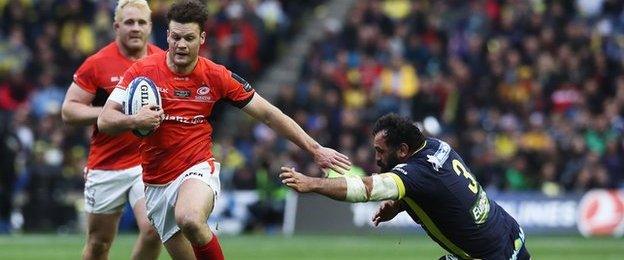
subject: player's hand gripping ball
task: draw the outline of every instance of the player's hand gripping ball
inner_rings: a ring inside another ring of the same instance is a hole
[[[125,107],[125,113],[128,115],[135,115],[145,106],[156,106],[160,109],[162,100],[158,89],[152,80],[146,77],[140,76],[131,81],[127,89],[128,97]],[[140,137],[144,137],[149,135],[154,132],[155,128],[150,129],[135,129],[131,132]]]

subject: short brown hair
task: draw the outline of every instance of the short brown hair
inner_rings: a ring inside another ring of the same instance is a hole
[[[174,21],[180,23],[197,23],[202,30],[208,18],[207,7],[201,2],[196,0],[181,0],[175,2],[171,7],[167,15],[168,22]]]

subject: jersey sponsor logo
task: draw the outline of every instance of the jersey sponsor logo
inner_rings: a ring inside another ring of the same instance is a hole
[[[399,164],[394,167],[393,170],[397,171],[404,174],[404,175],[408,175],[407,170],[404,169],[405,165],[406,166],[408,165],[404,163],[400,164]]]
[[[234,79],[242,85],[244,90],[247,92],[250,92],[252,89],[251,85],[244,79],[236,74],[232,72],[231,75]]]
[[[194,116],[190,117],[182,116],[177,116],[165,114],[165,116],[164,120],[167,121],[174,121],[187,124],[200,124],[207,123],[207,120],[205,116],[201,115]]]
[[[184,98],[188,98],[191,94],[192,93],[188,90],[174,90],[174,95],[177,97]]]
[[[439,170],[444,164],[448,158],[451,150],[450,145],[449,146],[446,142],[440,141],[439,140],[440,144],[435,154],[431,155],[427,155],[427,161],[431,163],[434,169],[434,170],[439,171]]]
[[[189,77],[174,77],[174,80],[179,81],[186,81],[190,80]]]
[[[479,192],[478,197],[471,209],[471,211],[475,224],[481,224],[485,223],[488,218],[490,209],[490,205],[489,200],[486,194],[486,192],[481,189]]]
[[[160,93],[164,93],[168,94],[169,93],[168,89],[157,87],[157,88]]]
[[[584,236],[599,235],[612,235],[618,237],[624,235],[624,194],[615,190],[610,191],[606,190],[595,190],[587,193],[583,196],[579,205],[578,218],[577,226],[579,230]]]

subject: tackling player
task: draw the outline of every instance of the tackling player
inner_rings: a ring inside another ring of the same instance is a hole
[[[136,218],[140,233],[132,254],[132,259],[157,259],[161,246],[157,235],[146,216],[144,188],[141,178],[142,169],[140,165],[139,139],[128,132],[115,137],[102,133],[96,125],[93,131],[87,165],[85,169],[85,210],[87,214],[87,239],[83,252],[83,259],[107,259],[109,250],[116,234],[118,224],[124,204],[127,200],[132,207]],[[145,0],[120,0],[115,9],[114,20],[115,40],[87,59],[74,74],[73,82],[68,89],[62,108],[62,117],[65,123],[76,125],[85,125],[96,124],[97,119],[108,96],[114,89],[126,69],[139,59],[155,53],[164,53],[159,48],[146,42],[151,30],[151,10]]]
[[[148,215],[170,255],[175,259],[224,259],[218,240],[206,223],[213,208],[215,199],[220,191],[220,164],[212,158],[211,148],[212,144],[211,136],[212,128],[208,120],[217,101],[224,100],[241,109],[255,118],[263,122],[313,155],[315,160],[321,167],[334,169],[342,172],[351,168],[347,157],[333,150],[320,145],[310,137],[291,119],[256,93],[249,83],[224,67],[198,55],[200,45],[204,43],[206,36],[203,27],[207,18],[206,7],[198,1],[175,1],[168,13],[168,32],[167,37],[169,48],[167,53],[153,55],[136,63],[125,74],[123,79],[110,96],[98,120],[98,125],[101,130],[111,134],[125,132],[134,129],[151,129],[159,127],[154,133],[144,138],[141,147],[144,171],[143,179],[146,184],[146,194]],[[158,86],[162,101],[162,109],[155,111],[145,109],[132,116],[122,114],[122,103],[127,100],[126,86],[137,76],[149,77]],[[157,111],[164,111],[163,121],[159,124],[161,116]]]
[[[337,200],[353,202],[384,201],[373,219],[375,225],[392,219],[400,212],[405,211],[424,228],[429,236],[452,255],[444,256],[440,259],[531,259],[525,245],[525,237],[521,228],[513,218],[492,200],[488,198],[485,192],[470,172],[460,156],[445,142],[432,138],[425,138],[418,128],[411,122],[394,114],[390,114],[379,119],[374,128],[374,140],[375,158],[383,173],[368,177],[342,177],[330,179],[308,177],[288,167],[283,167],[280,176],[286,185],[299,192],[315,192]]]

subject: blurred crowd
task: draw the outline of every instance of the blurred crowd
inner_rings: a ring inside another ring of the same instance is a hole
[[[592,188],[622,188],[624,180],[624,2],[616,0],[474,0],[468,1],[376,0],[357,2],[343,20],[325,19],[323,26],[323,37],[314,43],[298,71],[299,79],[296,84],[279,86],[279,94],[272,102],[305,128],[317,141],[347,154],[354,163],[351,174],[362,175],[377,171],[371,141],[371,126],[380,115],[392,112],[415,119],[426,134],[448,141],[463,157],[482,185],[490,191],[539,191],[549,195],[585,191]],[[59,109],[72,74],[84,59],[112,39],[112,11],[116,1],[60,0],[0,0],[0,123],[1,145],[0,205],[14,204],[25,218],[13,217],[14,222],[36,219],[36,223],[23,225],[35,229],[62,225],[82,202],[82,171],[88,150],[89,129],[66,127],[60,120]],[[210,37],[200,54],[222,64],[253,82],[281,52],[303,22],[302,13],[324,1],[221,0],[208,2],[211,18],[206,27]],[[286,191],[277,177],[281,165],[291,165],[311,175],[323,175],[308,155],[260,123],[246,121],[237,127],[216,133],[214,154],[222,163],[222,184],[226,190],[257,190],[261,201],[253,207],[250,228],[279,222]],[[149,1],[153,11],[153,43],[165,48],[165,13],[171,1]],[[52,211],[59,213],[50,218],[32,218]],[[0,210],[0,220],[9,218],[10,211]]]
[[[63,124],[59,112],[66,90],[71,82],[73,73],[86,58],[114,39],[113,14],[117,0],[0,0],[0,233],[6,232],[11,225],[20,226],[27,230],[71,229],[75,227],[76,209],[82,208],[83,174],[92,128],[71,127]],[[324,0],[290,1],[266,0],[221,0],[217,1],[206,1],[210,17],[205,26],[207,33],[207,43],[201,48],[201,55],[223,64],[240,75],[252,81],[274,60],[301,26],[304,13],[320,4]],[[152,10],[153,31],[150,41],[166,50],[166,13],[173,0],[148,1]]]
[[[624,2],[608,0],[579,0],[575,1],[519,0],[429,1],[388,0],[384,1],[358,1],[343,21],[325,20],[323,38],[315,42],[301,67],[299,81],[293,86],[282,86],[275,103],[300,124],[317,140],[348,154],[354,163],[353,174],[377,173],[371,141],[371,128],[376,118],[391,111],[415,119],[427,135],[440,138],[450,143],[463,157],[482,185],[489,191],[538,191],[550,196],[571,192],[582,192],[594,188],[621,188],[624,182]],[[276,175],[281,164],[292,164],[310,175],[323,175],[301,151],[278,139],[263,125],[255,124],[234,136],[235,145],[251,162],[241,162],[237,174],[250,179],[260,170]]]

